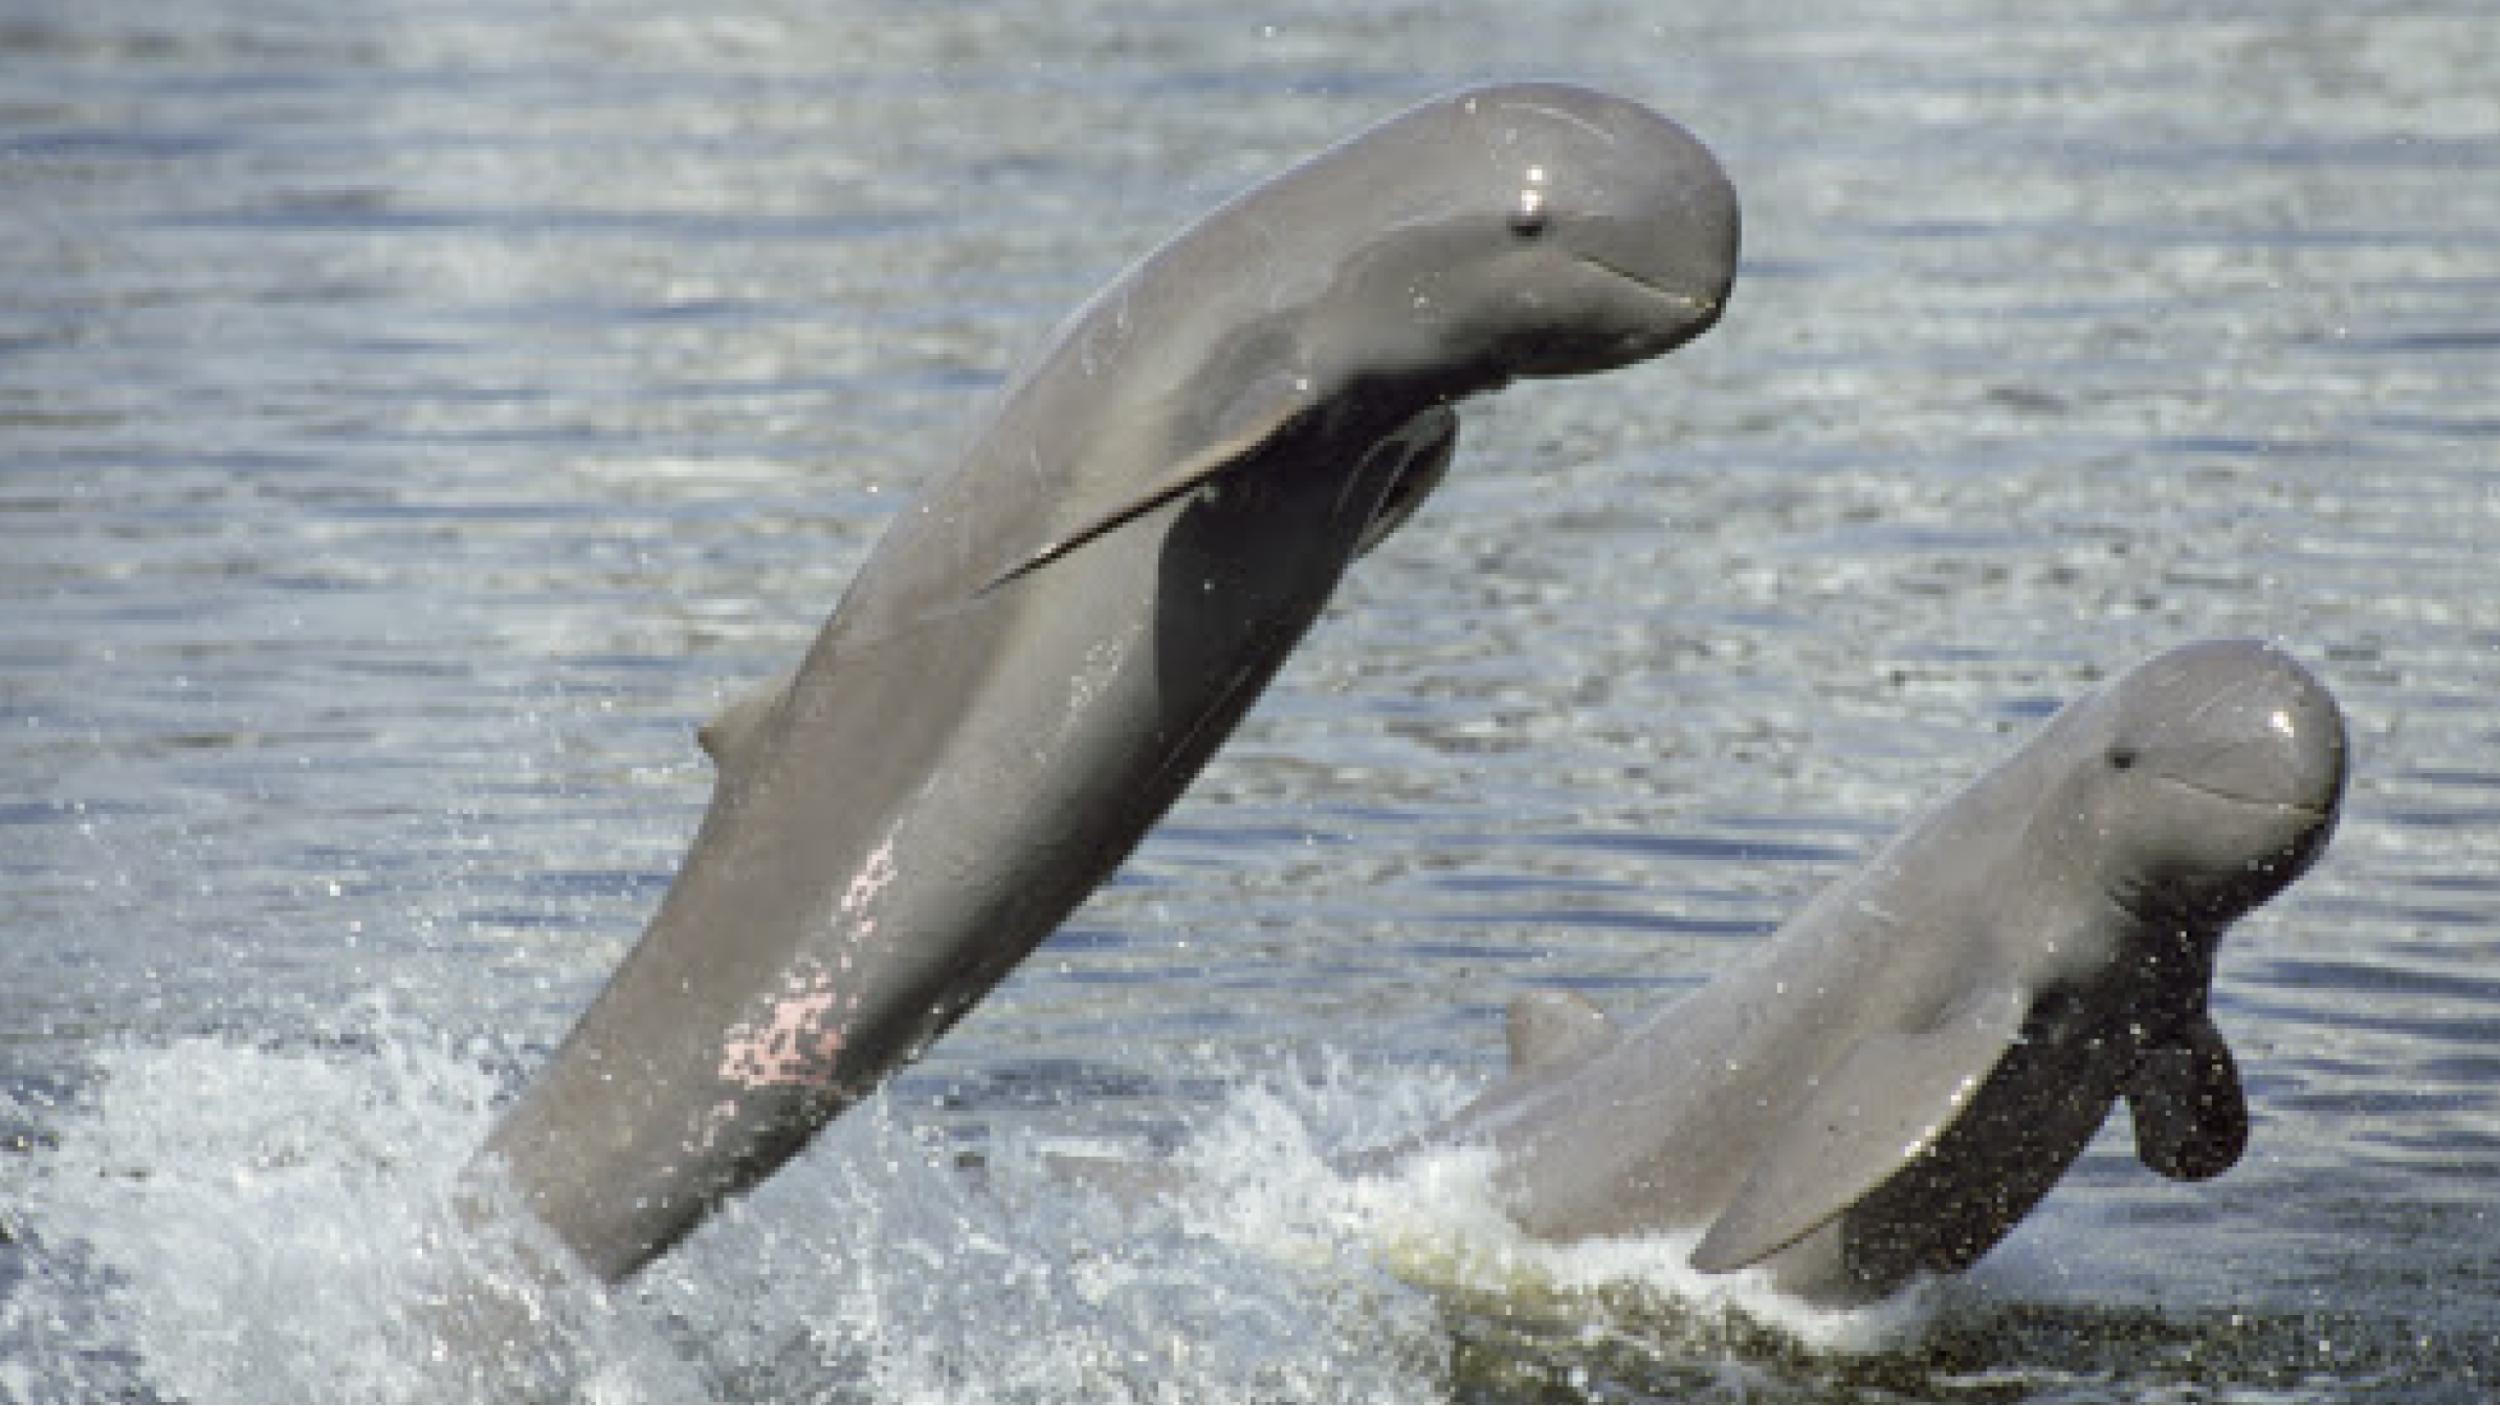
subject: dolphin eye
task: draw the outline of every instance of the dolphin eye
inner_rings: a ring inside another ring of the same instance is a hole
[[[2122,771],[2132,769],[2139,759],[2138,752],[2130,746],[2121,745],[2112,748],[2107,755],[2108,762],[2112,769]]]
[[[1543,190],[1532,185],[1521,190],[1518,200],[1509,214],[1507,223],[1513,233],[1523,238],[1533,238],[1543,233],[1550,223],[1550,213]]]

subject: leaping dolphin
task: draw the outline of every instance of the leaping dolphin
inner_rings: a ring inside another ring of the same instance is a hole
[[[1402,522],[1446,470],[1458,434],[1453,404],[1516,379],[1600,372],[1666,353],[1714,325],[1734,280],[1737,200],[1718,162],[1684,129],[1636,103],[1569,85],[1513,84],[1465,90],[1399,114],[1238,197],[1131,268],[1078,311],[1009,385],[957,464],[892,522],[793,677],[732,705],[701,733],[720,775],[697,837],[647,932],[480,1153],[593,1272],[626,1276],[796,1153],[820,1126],[933,1041],[1001,979],[1121,862],[1228,734],[1320,611],[1347,564]]]
[[[1895,837],[1869,861],[1822,892],[1743,966],[1619,1033],[1594,1005],[1566,993],[1531,993],[1509,1011],[1510,1076],[1421,1143],[1492,1146],[1498,1193],[1523,1229],[1552,1240],[1673,1231],[1702,1231],[1690,1263],[1708,1273],[1763,1265],[1779,1288],[1835,1303],[1880,1297],[1922,1272],[1958,1272],[1994,1246],[2055,1184],[2122,1097],[2130,1104],[2139,1159],[2167,1178],[2206,1179],[2234,1165],[2245,1145],[2248,1115],[2232,1056],[2207,1012],[2216,946],[2224,928],[2302,875],[2323,849],[2339,810],[2346,770],[2345,728],[2333,696],[2297,662],[2266,644],[2222,640],[2161,653],[2062,711],[2020,750]],[[1369,1160],[1375,1169],[1415,1150],[1409,1145]]]

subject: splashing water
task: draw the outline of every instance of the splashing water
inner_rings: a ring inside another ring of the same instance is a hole
[[[553,1244],[514,1217],[481,1234],[450,1210],[461,1169],[489,1123],[506,1061],[373,1010],[348,1029],[289,1044],[201,1036],[102,1048],[81,1091],[53,1105],[19,1094],[5,1115],[42,1132],[4,1164],[19,1265],[0,1289],[0,1393],[19,1398],[406,1399],[477,1396],[627,1399],[857,1395],[885,1399],[1425,1399],[1487,1387],[1486,1346],[1518,1333],[1582,1344],[1623,1333],[1723,1356],[1729,1335],[1774,1327],[1811,1352],[1855,1352],[1893,1341],[1922,1320],[1921,1306],[1834,1316],[1790,1306],[1743,1280],[1701,1281],[1670,1240],[1557,1249],[1522,1239],[1494,1209],[1480,1157],[1430,1157],[1395,1179],[1347,1179],[1330,1157],[1419,1126],[1459,1098],[1455,1080],[1345,1066],[1235,1080],[1170,1162],[1072,1157],[1065,1136],[997,1130],[974,1157],[949,1154],[945,1129],[880,1097],[840,1121],[803,1160],[630,1284],[611,1291],[570,1272]]]
[[[378,1014],[366,1028],[288,1046],[202,1036],[108,1047],[94,1054],[92,1081],[60,1108],[11,1110],[52,1133],[12,1169],[28,1261],[0,1315],[9,1393],[23,1397],[165,1396],[196,1399],[394,1399],[519,1391],[532,1383],[501,1380],[443,1343],[428,1312],[465,1277],[537,1287],[517,1266],[546,1260],[546,1248],[510,1234],[480,1239],[456,1232],[448,1190],[487,1121],[497,1082],[480,1056],[464,1057]],[[578,1388],[594,1396],[668,1392],[676,1383],[595,1312],[596,1290],[559,1284],[519,1301],[554,1328],[562,1356],[586,1365]]]
[[[998,1118],[973,1151],[927,1100],[881,1096],[840,1119],[803,1159],[620,1290],[590,1282],[524,1217],[454,1213],[454,1189],[516,1062],[370,1007],[329,1031],[279,1042],[198,1036],[102,1047],[75,1095],[0,1099],[18,1147],[0,1156],[9,1242],[0,1244],[0,1395],[15,1399],[1487,1399],[2107,1396],[2121,1382],[2193,1393],[2251,1380],[2282,1396],[2314,1395],[2320,1381],[2406,1382],[2423,1369],[2414,1345],[2312,1315],[2202,1315],[2036,1301],[2025,1281],[2067,1274],[2072,1246],[2055,1238],[1992,1262],[1980,1285],[1929,1286],[1869,1309],[1826,1313],[1781,1299],[1747,1276],[1703,1278],[1686,1267],[1689,1236],[1552,1246],[1524,1238],[1497,1210],[1480,1153],[1437,1153],[1384,1178],[1341,1176],[1336,1159],[1430,1125],[1466,1095],[1456,1077],[1358,1067],[1342,1056],[1220,1079],[1174,1155],[1158,1156],[1142,1135],[1072,1137]],[[2482,1368],[2435,1343],[2460,1381]]]

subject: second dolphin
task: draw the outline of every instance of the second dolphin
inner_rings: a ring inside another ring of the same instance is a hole
[[[1511,1076],[1419,1144],[1491,1146],[1498,1192],[1521,1227],[1548,1240],[1697,1230],[1694,1267],[1720,1273],[1760,1264],[1782,1290],[1824,1302],[1871,1299],[1922,1273],[1960,1271],[1990,1249],[2053,1187],[2121,1098],[2130,1104],[2139,1158],[2163,1176],[2196,1180],[2227,1170],[2244,1150],[2248,1117],[2234,1062],[2207,1010],[2217,943],[2227,925],[2287,887],[2325,847],[2347,775],[2345,729],[2332,695],[2289,656],[2259,643],[2215,640],[2160,653],[2061,712],[2019,751],[1903,831],[1869,861],[1824,891],[1743,966],[1620,1032],[1585,1000],[1554,992],[1524,996],[1510,1009]],[[1418,1150],[1410,1145],[1365,1159],[1376,1170]]]

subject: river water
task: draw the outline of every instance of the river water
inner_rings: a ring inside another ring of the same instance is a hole
[[[2500,118],[2500,27],[2481,0],[2100,0],[2042,10],[1961,0],[1196,6],[1171,0],[796,4],[29,0],[0,12],[0,1265],[0,1397],[345,1398],[422,1396],[1151,1398],[2489,1396],[2500,1379]],[[454,1168],[641,929],[709,786],[690,731],[726,697],[793,662],[890,511],[945,462],[1006,367],[1094,286],[1220,198],[1361,124],[1457,83],[1524,74],[1594,81],[1677,114],[1722,153],[1746,202],[1746,264],[1724,325],[1665,362],[1477,404],[1449,485],[1360,569],[1237,737],[1119,877],[924,1063],[626,1293],[553,1292],[540,1360],[488,1370],[436,1351],[411,1298],[444,1258],[440,1200]],[[2344,824],[2320,868],[2227,940],[2215,997],[2257,1117],[2247,1160],[2210,1185],[2160,1183],[2113,1129],[2033,1218],[1969,1278],[1860,1315],[1814,1315],[1679,1273],[1671,1245],[1540,1254],[1506,1242],[1466,1184],[1380,1196],[1335,1180],[1324,1160],[1446,1109],[1493,1074],[1508,996],[1558,984],[1630,1011],[1700,983],[1921,806],[1975,774],[2057,704],[2154,649],[2213,634],[2273,637],[2322,673],[2348,709],[2357,767]],[[1135,1203],[1058,1174],[1065,1150],[1189,1169],[1177,1198]]]

